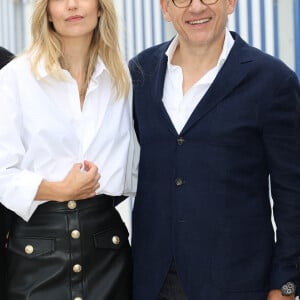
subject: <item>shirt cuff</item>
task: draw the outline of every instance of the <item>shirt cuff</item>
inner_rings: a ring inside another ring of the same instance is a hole
[[[43,179],[43,177],[37,174],[24,170],[16,175],[14,179],[7,188],[2,198],[2,203],[5,207],[14,212],[19,216],[26,221],[28,221],[38,206],[45,201],[35,201],[35,197],[38,190],[39,186]]]

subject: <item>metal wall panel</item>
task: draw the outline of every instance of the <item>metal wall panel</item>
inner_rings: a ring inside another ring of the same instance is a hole
[[[237,31],[247,41],[254,46],[270,54],[280,58],[300,75],[300,0],[238,0],[235,14],[229,17],[228,28]],[[123,23],[121,27],[122,45],[122,49],[127,60],[142,50],[148,47],[168,39],[175,33],[170,24],[165,22],[161,14],[158,0],[115,0],[116,5]]]
[[[229,17],[228,27],[240,33],[243,38],[256,47],[270,54],[280,58],[285,62],[300,75],[300,0],[238,0],[235,14]],[[175,34],[174,30],[170,24],[164,21],[160,9],[159,0],[114,0],[119,17],[120,31],[120,40],[122,51],[127,61],[139,52],[148,47],[169,39]],[[19,53],[27,47],[30,39],[30,11],[34,0],[0,0],[0,45],[7,48],[15,53]]]
[[[9,49],[12,51],[15,51],[17,47],[17,39],[16,30],[17,32],[16,26],[15,3],[12,1],[5,0],[1,0],[0,3],[0,45]]]

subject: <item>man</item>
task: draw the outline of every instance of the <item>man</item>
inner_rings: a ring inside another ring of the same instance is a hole
[[[6,237],[8,230],[11,216],[11,212],[8,211],[5,207],[0,204],[0,271],[0,299],[4,298],[3,297],[3,291],[5,279],[4,277],[5,273],[4,271],[5,269],[5,249]],[[0,70],[6,64],[13,58],[13,54],[1,47],[0,48]]]
[[[299,82],[297,76],[280,61],[249,46],[238,34],[226,30],[227,17],[235,10],[236,0],[159,0],[165,20],[173,23],[178,34],[172,41],[146,50],[132,60],[130,66],[134,87],[134,104],[135,126],[141,149],[138,189],[133,214],[134,300],[290,300],[295,299],[297,270],[296,265],[300,252],[300,156],[296,146],[295,129],[296,109],[300,99]],[[269,191],[274,199],[274,213],[277,229],[277,243],[274,242]]]

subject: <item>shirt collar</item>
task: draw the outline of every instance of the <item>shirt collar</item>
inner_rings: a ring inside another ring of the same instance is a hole
[[[226,27],[225,38],[222,51],[217,63],[218,70],[219,68],[220,70],[226,60],[234,44],[234,40],[230,33],[230,31]],[[168,67],[170,67],[172,66],[171,61],[172,59],[179,42],[179,38],[178,34],[177,34],[169,46],[165,54],[168,58]]]

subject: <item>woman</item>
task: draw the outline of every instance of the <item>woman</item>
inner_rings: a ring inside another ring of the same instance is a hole
[[[130,89],[128,73],[119,52],[116,17],[112,0],[36,0],[32,20],[32,45],[26,53],[3,68],[0,73],[0,199],[2,204],[17,214],[11,228],[8,243],[8,280],[6,300],[74,300],[121,300],[131,299],[131,255],[127,230],[114,206],[121,196],[130,194],[134,191],[131,175],[133,160],[132,138],[133,134],[128,97]]]

